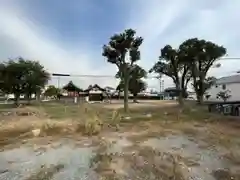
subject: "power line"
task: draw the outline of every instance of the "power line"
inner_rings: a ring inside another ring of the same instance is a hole
[[[100,78],[115,78],[115,75],[96,75],[84,74],[80,75],[79,73],[79,75],[75,74],[65,74],[55,73],[50,74],[54,77],[57,76],[56,78],[61,77],[85,77]],[[147,78],[159,78],[159,76],[147,76]]]
[[[71,74],[55,73],[50,74],[54,77],[55,76],[59,77],[57,78],[62,77],[81,77],[79,78],[84,77],[100,78],[115,78],[115,75],[98,75],[82,74]],[[221,57],[223,58],[219,58],[218,60],[240,60],[240,57]],[[157,78],[160,79],[158,78],[162,79],[159,76],[147,76],[147,78]],[[238,72],[238,70],[235,71]]]

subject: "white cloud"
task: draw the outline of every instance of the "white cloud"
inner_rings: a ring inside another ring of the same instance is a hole
[[[132,15],[128,24],[127,27],[132,27],[136,29],[138,34],[144,37],[144,43],[142,47],[142,57],[141,64],[145,67],[150,68],[157,59],[160,54],[160,50],[164,45],[169,44],[176,47],[184,40],[188,38],[197,37],[206,39],[225,46],[228,50],[229,57],[235,57],[239,56],[240,28],[237,22],[240,22],[240,12],[238,9],[240,6],[240,1],[236,0],[231,1],[215,0],[210,1],[208,0],[199,1],[187,0],[171,0],[165,1],[153,0],[145,1],[141,0],[138,6],[134,6],[132,10]],[[210,75],[221,76],[226,76],[239,70],[240,60],[221,61],[222,65],[221,69],[215,69],[211,70]],[[169,86],[173,84],[169,78],[166,78],[165,82],[165,86]],[[150,82],[153,86],[157,80]],[[137,0],[133,2],[137,5]]]
[[[21,11],[21,9],[14,6],[12,6],[5,8],[0,8],[0,57],[3,61],[9,58],[14,58],[20,56],[29,59],[39,60],[48,70],[49,72],[54,73],[87,74],[110,74],[114,75],[114,67],[107,63],[103,67],[95,68],[92,60],[100,57],[101,59],[101,54],[97,54],[86,48],[84,43],[80,45],[74,49],[65,49],[64,45],[51,39],[51,34],[48,32],[46,27],[41,27],[37,24],[28,20]],[[110,85],[116,85],[116,80],[113,78],[101,78],[100,82],[98,78],[90,77],[78,78],[80,77],[70,78],[82,87],[86,87],[90,84],[98,83],[103,86]],[[60,85],[66,84],[69,78],[62,77],[60,81]],[[56,78],[53,78],[53,81],[50,83],[56,83]]]
[[[131,6],[128,19],[127,18],[123,28],[136,28],[138,35],[144,36],[144,42],[141,48],[142,58],[140,64],[148,70],[158,58],[161,49],[165,44],[170,44],[176,47],[184,40],[188,38],[195,37],[204,38],[223,45],[228,49],[228,53],[230,57],[235,57],[240,56],[238,50],[240,39],[240,28],[237,22],[240,22],[240,12],[238,9],[240,6],[240,0],[233,0],[229,1],[223,0],[204,0],[200,1],[194,0],[151,0],[147,1],[141,0],[133,0],[130,2],[126,0],[126,6]],[[37,22],[33,22],[28,19],[30,15],[25,12],[20,3],[10,3],[10,1],[1,1],[0,6],[0,56],[1,60],[5,60],[10,57],[14,58],[20,55],[26,58],[40,60],[50,72],[56,72],[76,74],[114,74],[116,71],[115,66],[108,63],[104,63],[98,67],[94,64],[94,59],[101,59],[105,61],[101,55],[101,51],[95,52],[95,49],[85,42],[78,44],[78,46],[71,49],[61,42],[55,39],[53,35],[59,33],[55,30],[40,26]],[[220,69],[213,69],[211,75],[221,76],[228,75],[237,71],[240,64],[240,60],[230,61],[224,60]],[[116,85],[117,81],[113,78],[72,78],[74,82],[83,87],[93,83],[98,83],[101,85]],[[159,89],[158,80],[154,79],[148,79],[149,86]],[[166,77],[165,82],[165,87],[174,85],[170,79]],[[60,84],[66,83],[70,78],[61,78]]]

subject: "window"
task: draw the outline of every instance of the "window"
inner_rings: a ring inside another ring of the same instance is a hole
[[[226,84],[223,84],[222,87],[223,90],[227,89],[226,88]]]

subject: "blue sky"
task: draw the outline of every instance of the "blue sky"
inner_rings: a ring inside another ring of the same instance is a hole
[[[75,74],[85,74],[114,75],[116,71],[116,67],[110,64],[101,56],[103,44],[107,43],[110,36],[127,28],[132,28],[136,30],[138,35],[144,37],[144,42],[141,48],[142,58],[139,63],[148,70],[158,58],[161,49],[164,45],[169,44],[176,47],[185,39],[195,37],[204,38],[225,46],[230,57],[239,57],[240,27],[237,22],[240,22],[239,0],[233,0],[229,1],[223,0],[156,0],[120,0],[71,0],[67,1],[51,0],[0,0],[0,59],[5,60],[19,56],[34,60],[38,60],[51,72],[57,72]],[[212,70],[209,75],[222,76],[231,74],[238,70],[240,64],[240,60],[230,61],[225,60],[221,68]],[[84,87],[90,84],[97,83],[103,86],[107,85],[114,86],[118,83],[114,78],[72,78],[74,82]],[[148,79],[149,87],[153,87],[158,88],[157,80],[153,79]],[[171,86],[172,82],[168,78],[165,78],[165,86]],[[61,78],[61,85],[71,79]]]

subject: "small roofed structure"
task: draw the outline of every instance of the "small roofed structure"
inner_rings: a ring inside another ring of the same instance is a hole
[[[75,85],[72,81],[68,81],[70,82],[64,86],[63,89],[67,91],[69,97],[70,96],[75,97],[80,95],[81,92],[83,92],[83,90]]]
[[[87,93],[87,101],[103,101],[105,96],[106,96],[106,92],[105,92],[106,90],[100,87],[100,86],[96,84],[92,86],[91,84],[86,90],[83,91],[86,93]]]

